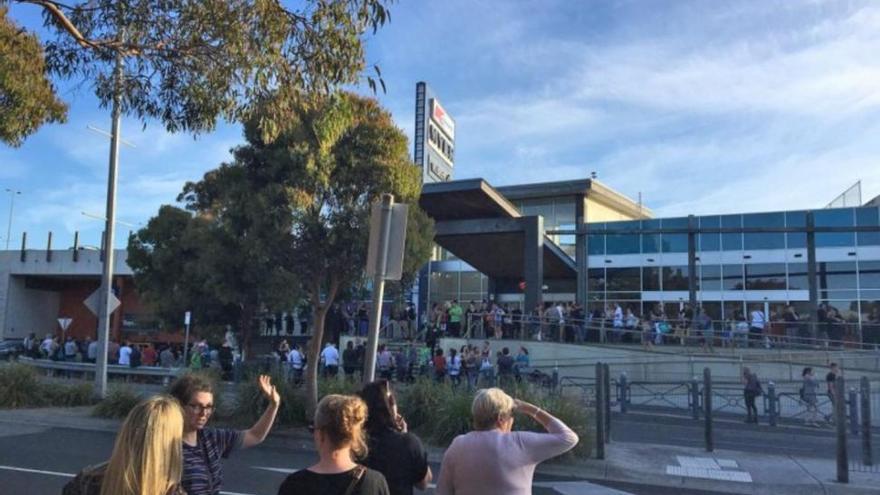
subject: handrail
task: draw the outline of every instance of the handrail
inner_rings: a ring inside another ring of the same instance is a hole
[[[94,373],[96,365],[92,363],[58,361],[54,361],[46,359],[35,359],[23,356],[18,356],[18,362],[30,365],[41,369],[67,371],[83,373]],[[144,376],[163,377],[176,377],[186,368],[167,368],[151,366],[142,366],[134,368],[122,365],[107,365],[107,374]]]

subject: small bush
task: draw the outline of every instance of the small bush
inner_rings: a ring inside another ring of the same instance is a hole
[[[45,384],[43,386],[44,394],[49,405],[59,407],[73,407],[91,405],[96,403],[94,392],[94,386],[90,383],[81,383],[73,385]]]
[[[14,364],[0,368],[0,408],[55,407],[70,407],[94,404],[92,385],[88,383],[74,384],[44,383],[40,378],[39,372],[33,367],[23,364]]]
[[[47,401],[45,396],[41,393],[43,388],[36,370],[32,367],[21,364],[14,364],[0,368],[0,407],[7,408],[39,407],[44,405]]]
[[[141,395],[127,388],[114,388],[109,391],[108,396],[97,404],[93,412],[95,416],[106,418],[124,418],[143,398]]]

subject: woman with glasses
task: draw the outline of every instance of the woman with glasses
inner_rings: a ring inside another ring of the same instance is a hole
[[[182,404],[184,413],[183,454],[184,463],[182,485],[188,495],[216,495],[220,493],[223,479],[221,459],[229,456],[233,450],[240,448],[249,448],[259,444],[265,439],[273,424],[280,405],[280,396],[272,384],[269,376],[263,374],[259,378],[259,385],[262,392],[269,402],[267,409],[253,426],[246,431],[205,427],[214,411],[214,394],[211,382],[201,376],[190,374],[180,378],[171,386],[170,393]]]

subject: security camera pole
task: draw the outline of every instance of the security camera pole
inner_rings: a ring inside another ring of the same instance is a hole
[[[363,378],[364,384],[374,380],[375,374],[376,357],[381,319],[381,314],[385,280],[400,280],[402,273],[402,267],[408,208],[407,204],[394,204],[394,197],[390,194],[383,194],[380,202],[374,204],[371,211],[370,235],[366,271],[368,275],[373,277],[372,300],[368,341],[366,351]]]

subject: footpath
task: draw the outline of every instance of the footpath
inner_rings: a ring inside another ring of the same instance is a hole
[[[613,442],[606,445],[606,460],[589,459],[574,461],[567,459],[541,464],[537,471],[544,477],[558,478],[552,485],[555,490],[564,494],[584,493],[582,488],[576,488],[579,480],[608,485],[639,487],[638,493],[651,493],[650,487],[676,488],[685,492],[689,490],[737,494],[810,495],[817,494],[880,494],[880,469],[873,472],[850,472],[850,484],[837,483],[834,460],[805,456],[775,455],[719,449],[710,454],[698,448],[630,442]],[[116,432],[122,421],[92,417],[91,407],[0,410],[0,423],[93,431]],[[290,446],[292,442],[306,447],[311,445],[311,436],[304,428],[280,428],[273,431],[266,443]],[[429,447],[429,461],[439,463],[444,452],[442,448]],[[570,480],[572,489],[565,489]],[[611,489],[604,493],[618,493]]]

